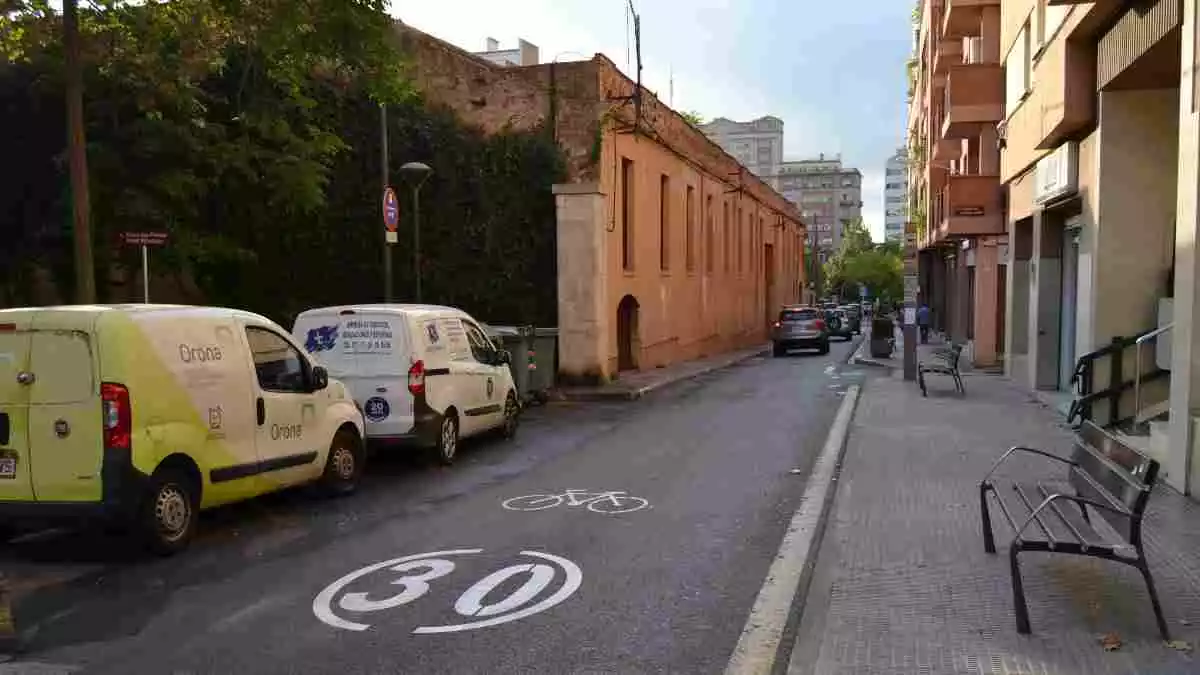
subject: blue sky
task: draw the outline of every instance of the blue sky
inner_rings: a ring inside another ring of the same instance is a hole
[[[882,240],[883,164],[903,141],[906,85],[904,65],[911,47],[911,1],[895,0],[633,0],[642,18],[643,83],[665,100],[672,96],[675,109],[697,111],[707,118],[722,116],[741,121],[772,113],[785,121],[785,159],[815,157],[818,153],[841,154],[844,162],[864,173],[864,217],[877,240]],[[442,0],[433,2],[393,0],[392,13],[411,25],[472,51],[483,51],[487,37],[495,37],[504,49],[515,47],[519,37],[540,46],[542,60],[577,60],[601,51],[624,69],[626,65],[626,0]]]

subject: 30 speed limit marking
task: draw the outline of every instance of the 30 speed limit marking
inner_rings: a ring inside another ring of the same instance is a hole
[[[456,571],[455,559],[482,553],[484,549],[457,549],[411,555],[376,563],[348,573],[325,588],[313,599],[312,610],[318,619],[331,627],[353,631],[364,631],[371,628],[370,617],[376,613],[400,608],[424,597],[435,583]],[[450,625],[420,626],[413,630],[414,635],[458,632],[503,624],[543,612],[559,604],[575,593],[582,583],[582,572],[576,564],[564,558],[539,551],[520,551],[525,560],[496,570],[481,578],[463,592],[453,604],[454,611],[460,616],[475,620]],[[387,597],[375,599],[365,592],[353,590],[357,582],[377,574],[388,574],[389,585],[399,587],[399,592]],[[523,583],[502,598],[488,599],[490,593],[507,582],[522,579]]]

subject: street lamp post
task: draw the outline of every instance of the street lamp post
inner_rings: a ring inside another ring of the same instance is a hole
[[[413,264],[415,291],[415,298],[417,303],[422,303],[422,284],[420,234],[420,217],[419,194],[421,187],[432,171],[431,167],[421,162],[408,162],[400,167],[401,175],[412,176],[413,214]]]

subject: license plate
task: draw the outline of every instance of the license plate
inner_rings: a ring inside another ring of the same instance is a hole
[[[17,461],[15,458],[0,458],[0,479],[13,479],[16,477]]]

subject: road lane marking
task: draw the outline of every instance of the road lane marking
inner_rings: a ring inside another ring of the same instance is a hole
[[[438,626],[418,626],[412,634],[432,634],[458,632],[503,624],[546,611],[573,595],[582,584],[582,572],[576,564],[564,558],[543,552],[524,550],[519,553],[542,562],[514,564],[487,575],[465,590],[452,605],[458,615],[479,620],[458,624]],[[454,573],[457,564],[447,558],[481,553],[484,549],[456,549],[406,556],[370,565],[343,576],[322,590],[313,600],[312,611],[319,620],[335,628],[359,632],[369,629],[371,625],[344,618],[335,611],[335,606],[346,612],[360,615],[395,609],[414,602],[426,595],[435,581]],[[399,593],[384,599],[372,599],[367,592],[344,592],[353,582],[386,569],[397,574],[389,583],[402,589]],[[489,595],[508,580],[522,578],[525,582],[501,598],[488,602]],[[564,581],[558,589],[542,600],[538,600],[559,576],[560,569]]]
[[[820,538],[835,489],[837,471],[841,461],[854,411],[861,389],[859,385],[851,385],[842,400],[821,452],[814,465],[799,505],[792,519],[776,557],[773,561],[725,670],[725,675],[767,675],[773,672],[786,626],[801,587],[810,579]]]

